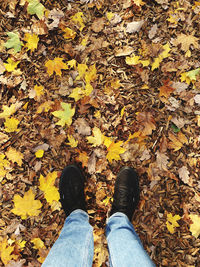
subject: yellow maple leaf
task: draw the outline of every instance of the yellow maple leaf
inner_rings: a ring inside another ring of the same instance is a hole
[[[81,162],[83,167],[87,167],[89,157],[88,156],[86,152],[81,152],[81,151],[77,149],[77,151],[79,154],[76,158],[77,161],[80,162]]]
[[[78,12],[73,16],[71,17],[72,21],[74,21],[77,25],[77,22],[79,26],[79,30],[82,31],[85,26],[84,21],[84,17],[83,12]]]
[[[135,55],[136,54],[132,54],[131,57],[128,57],[127,55],[125,62],[126,60],[126,64],[130,65],[134,65],[139,64],[140,60],[140,57]]]
[[[169,43],[166,43],[162,48],[163,50],[159,55],[156,59],[155,57],[153,64],[152,62],[152,70],[153,70],[159,67],[159,66],[163,59],[168,57],[170,56],[169,52],[171,49],[169,45]]]
[[[88,70],[85,74],[85,79],[86,83],[90,83],[95,81],[97,77],[97,72],[96,65],[94,64],[90,66]]]
[[[67,65],[71,68],[69,69],[74,68],[75,70],[77,61],[75,59],[71,59],[73,60],[67,61]]]
[[[71,95],[70,93],[69,97],[74,98],[75,101],[77,101],[83,97],[84,96],[83,93],[84,90],[80,87],[77,87],[73,89]]]
[[[58,190],[54,185],[55,181],[57,177],[57,172],[55,171],[51,173],[50,173],[45,177],[44,178],[41,174],[39,180],[40,184],[39,188],[44,192],[44,196],[48,203],[51,204],[52,204],[53,201],[59,201],[59,194]]]
[[[32,243],[35,245],[32,247],[36,249],[45,248],[44,242],[39,238],[34,238],[31,240],[31,244]]]
[[[190,230],[192,234],[195,238],[199,238],[198,237],[200,234],[200,216],[196,214],[191,214],[189,215],[190,219],[194,222],[190,225]]]
[[[14,163],[15,161],[20,167],[22,164],[22,159],[24,158],[22,153],[11,147],[9,147],[6,153],[5,153],[8,159]]]
[[[10,165],[9,161],[5,159],[5,155],[4,154],[0,154],[0,182],[1,182],[3,178],[7,173],[10,166]]]
[[[167,228],[169,231],[169,232],[173,234],[174,233],[174,229],[175,227],[179,227],[179,224],[176,222],[182,218],[178,215],[174,215],[173,217],[172,213],[168,213],[167,215],[167,219],[166,224]]]
[[[15,259],[19,256],[11,254],[14,250],[14,246],[9,246],[8,242],[6,237],[4,237],[4,238],[0,244],[0,253],[1,261],[6,265],[13,259]]]
[[[62,58],[61,58],[58,57],[53,60],[49,60],[45,63],[45,67],[47,67],[47,72],[49,75],[49,76],[53,75],[54,70],[57,75],[61,76],[62,72],[61,73],[61,69],[67,70],[68,68],[67,64],[64,63]]]
[[[44,88],[41,84],[40,86],[36,85],[34,87],[34,91],[36,92],[36,96],[40,99],[41,96],[44,95]]]
[[[35,156],[38,158],[42,158],[44,154],[44,150],[40,149],[35,152]]]
[[[8,132],[8,133],[17,131],[18,133],[19,129],[17,128],[19,123],[20,123],[20,121],[14,118],[6,118],[6,121],[4,123],[5,127],[5,131]]]
[[[108,148],[108,153],[106,157],[111,164],[113,159],[116,160],[121,160],[120,155],[121,154],[125,152],[126,150],[120,146],[123,144],[123,141],[119,141],[115,143],[114,141],[113,141]]]
[[[54,103],[53,101],[47,101],[43,103],[42,103],[37,109],[36,113],[38,114],[44,112],[48,112],[51,108]]]
[[[86,83],[84,92],[82,93],[86,96],[89,96],[92,92],[94,88],[92,86],[90,83]]]
[[[31,50],[32,53],[35,49],[37,49],[39,39],[37,35],[33,33],[34,34],[26,33],[25,36],[24,40],[27,42],[25,46],[29,49],[27,50]]]
[[[3,110],[2,114],[1,112],[0,114],[0,118],[5,118],[9,117],[16,112],[17,108],[21,106],[21,103],[14,103],[16,104],[11,104],[10,107],[9,107],[5,105],[2,106]]]
[[[37,216],[41,213],[40,208],[42,207],[42,203],[38,200],[35,200],[35,196],[31,188],[29,191],[25,192],[24,197],[22,197],[19,195],[15,195],[13,200],[14,202],[14,208],[10,211],[19,216],[21,216],[22,219],[26,219],[29,216]]]
[[[78,64],[77,69],[79,73],[79,78],[78,76],[79,79],[83,78],[85,74],[87,69],[88,69],[88,66],[85,64]]]
[[[76,36],[76,32],[71,29],[67,27],[66,28],[62,30],[65,32],[64,37],[66,39],[74,39]]]
[[[7,61],[9,63],[4,63],[4,65],[7,71],[10,72],[14,71],[17,66],[20,62],[21,61],[15,61],[10,58],[8,58]]]
[[[56,124],[64,127],[66,123],[69,127],[70,126],[72,122],[72,118],[75,113],[75,108],[71,108],[71,104],[66,103],[62,102],[61,103],[62,110],[59,110],[51,113],[54,115],[54,116],[59,118],[60,119]]]
[[[75,139],[72,135],[68,135],[68,138],[69,142],[65,144],[72,146],[70,147],[77,147],[78,143],[77,139],[76,141]]]
[[[92,131],[94,136],[91,136],[87,137],[88,142],[92,144],[92,146],[97,147],[95,146],[100,146],[104,141],[104,135],[102,134],[100,129],[96,127],[94,127]]]
[[[115,16],[113,15],[116,15],[111,12],[106,12],[106,16],[109,21],[111,21],[111,19]]]

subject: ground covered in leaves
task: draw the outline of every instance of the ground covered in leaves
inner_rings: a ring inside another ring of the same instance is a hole
[[[86,186],[85,190],[91,223],[94,227],[95,249],[94,266],[106,266],[108,259],[104,230],[107,213],[111,205],[116,174],[124,164],[134,167],[140,175],[141,201],[133,219],[133,223],[147,251],[157,266],[200,266],[200,183],[199,178],[200,156],[199,146],[200,112],[200,61],[200,2],[183,0],[176,1],[160,0],[151,1],[131,0],[88,0],[74,1],[60,0],[56,1],[42,0],[0,0],[0,23],[0,81],[1,85],[0,98],[0,149],[0,250],[1,266],[40,266],[62,229],[65,217],[59,202],[58,184],[61,171],[67,164],[76,163],[82,168],[86,177]]]

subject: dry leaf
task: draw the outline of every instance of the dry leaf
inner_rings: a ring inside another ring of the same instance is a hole
[[[167,171],[167,168],[169,157],[165,155],[165,154],[158,151],[156,153],[156,161],[157,165],[161,171],[162,170]]]
[[[177,45],[176,46],[180,44],[181,45],[181,49],[186,52],[187,52],[192,44],[194,46],[194,48],[198,49],[199,45],[198,44],[198,38],[197,38],[192,35],[186,35],[182,33],[181,34],[180,33],[174,41],[173,39],[173,45]]]
[[[141,112],[137,114],[137,120],[140,125],[140,130],[143,134],[144,136],[147,135],[151,135],[153,130],[157,130],[156,129],[155,121],[151,113],[149,112]]]
[[[104,17],[100,17],[102,18],[96,18],[92,24],[91,27],[93,31],[97,33],[103,30],[105,22],[105,21]]]
[[[127,24],[126,31],[128,33],[132,33],[139,32],[141,28],[144,23],[144,20],[140,20],[142,21],[134,21]]]
[[[186,166],[184,166],[178,169],[179,178],[186,184],[189,184],[190,181],[189,172]]]

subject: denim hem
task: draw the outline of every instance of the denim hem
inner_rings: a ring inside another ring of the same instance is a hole
[[[82,214],[87,215],[89,214],[85,211],[81,209],[77,209],[73,211],[69,214],[68,218],[70,215],[76,214],[79,213],[77,214]]]
[[[128,221],[130,222],[130,221],[126,214],[121,212],[117,212],[111,215],[111,216],[106,219],[106,223],[107,225],[109,221],[114,217],[123,217],[127,218]]]

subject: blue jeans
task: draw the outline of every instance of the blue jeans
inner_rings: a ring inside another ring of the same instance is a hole
[[[68,216],[59,237],[51,249],[47,257],[41,267],[92,267],[94,249],[93,236],[93,231],[92,227],[89,223],[89,216],[85,211],[77,209]],[[127,216],[123,213],[117,212],[107,219],[106,233],[108,244],[110,267],[136,267],[140,266],[145,267],[150,267],[155,266],[146,252],[143,247],[140,240]]]

